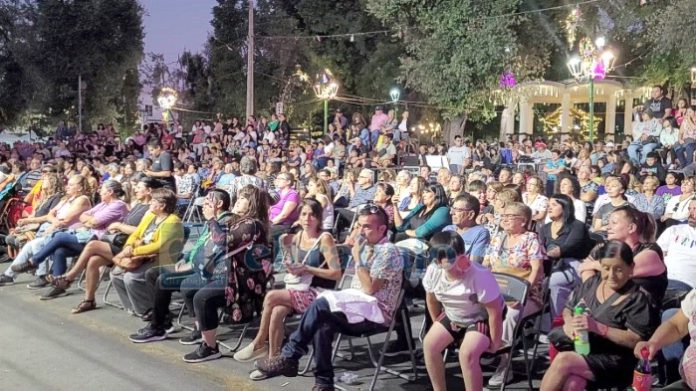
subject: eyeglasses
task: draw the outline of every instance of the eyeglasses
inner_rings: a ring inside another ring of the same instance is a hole
[[[520,215],[510,214],[504,214],[500,216],[502,217],[500,218],[505,219],[509,219],[524,218],[524,217]]]
[[[451,211],[458,212],[466,212],[471,211],[474,209],[466,208],[460,208],[450,207]]]

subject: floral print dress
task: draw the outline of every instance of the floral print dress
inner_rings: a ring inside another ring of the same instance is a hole
[[[216,224],[211,224],[211,233],[215,242],[219,243],[218,248],[224,261],[217,266],[227,279],[225,290],[226,305],[231,323],[248,323],[253,319],[255,314],[260,316],[266,292],[274,283],[272,273],[272,256],[269,243],[267,230],[261,221],[250,218],[236,219],[232,218],[226,227]]]
[[[531,261],[543,262],[545,255],[543,247],[536,233],[532,232],[525,232],[516,245],[508,248],[509,238],[507,232],[500,232],[492,237],[484,258],[484,264],[489,266],[493,272],[509,274],[527,280],[531,274],[532,270]],[[530,298],[540,304],[542,303],[541,280],[540,277],[531,289]]]

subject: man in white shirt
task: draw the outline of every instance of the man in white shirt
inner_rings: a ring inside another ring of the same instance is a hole
[[[454,145],[449,148],[447,153],[447,157],[449,162],[450,167],[450,172],[457,174],[461,174],[464,164],[464,158],[471,155],[469,148],[463,145],[463,141],[461,136],[457,135],[454,139]]]
[[[658,239],[657,242],[664,254],[664,261],[667,268],[668,278],[668,290],[677,291],[689,291],[696,287],[696,249],[696,200],[692,200],[689,205],[689,209],[688,224],[684,224],[674,225],[666,229]]]

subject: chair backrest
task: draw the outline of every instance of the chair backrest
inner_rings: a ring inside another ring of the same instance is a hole
[[[511,275],[503,273],[493,273],[496,280],[499,286],[501,294],[504,298],[506,302],[516,301],[520,303],[524,306],[527,301],[530,288],[529,282],[521,278]]]
[[[347,263],[342,275],[341,279],[339,281],[336,286],[336,290],[348,289],[351,286],[353,278],[355,277],[354,270],[354,261],[351,257]]]

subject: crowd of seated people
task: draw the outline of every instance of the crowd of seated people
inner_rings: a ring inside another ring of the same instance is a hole
[[[655,113],[643,113],[638,144],[587,143],[533,140],[489,142],[458,139],[452,147],[425,145],[414,166],[399,166],[400,157],[410,152],[408,134],[389,126],[359,131],[371,125],[358,115],[348,127],[333,120],[333,132],[320,142],[290,141],[283,120],[207,125],[202,121],[187,135],[178,127],[151,126],[122,143],[114,135],[80,136],[79,142],[11,146],[0,179],[0,187],[22,184],[20,218],[0,237],[1,259],[11,262],[0,276],[0,286],[13,284],[21,273],[34,273],[29,289],[43,289],[42,300],[62,298],[83,275],[85,295],[71,312],[80,314],[97,308],[96,292],[102,279],[108,277],[122,307],[147,323],[127,337],[137,343],[159,341],[176,332],[170,307],[174,291],[180,292],[193,325],[192,333],[178,337],[180,343],[198,346],[183,360],[196,363],[222,357],[217,339],[222,319],[230,323],[261,322],[257,335],[233,355],[236,362],[254,364],[250,379],[260,381],[277,375],[296,376],[300,359],[314,343],[316,390],[333,390],[332,339],[338,333],[353,335],[395,322],[397,336],[386,353],[397,357],[414,346],[414,334],[399,314],[415,299],[426,305],[423,356],[433,389],[446,389],[442,352],[455,343],[466,389],[499,386],[511,380],[506,353],[486,382],[479,359],[515,341],[517,326],[549,305],[551,322],[544,321],[540,331],[557,352],[542,379],[542,389],[578,389],[627,385],[641,346],[683,371],[686,382],[693,385],[695,362],[680,342],[690,329],[696,283],[696,260],[690,253],[696,245],[696,178],[678,170],[685,155],[693,155],[694,138],[690,137],[693,109],[685,108],[680,129]],[[525,304],[504,299],[492,273],[510,275],[530,286]],[[589,330],[592,353],[584,357],[571,351],[573,333]],[[186,242],[184,211],[199,211],[197,236]],[[449,167],[428,167],[428,155],[440,154],[451,160]],[[367,312],[355,314],[342,300],[350,294]],[[296,330],[286,336],[287,320],[296,314],[300,320]],[[574,308],[582,300],[589,309],[588,315],[575,315]],[[351,287],[338,287],[345,274],[353,275]],[[108,150],[89,147],[100,140],[108,141]],[[402,287],[407,293],[403,303],[396,301]],[[658,150],[654,140],[673,151]]]

